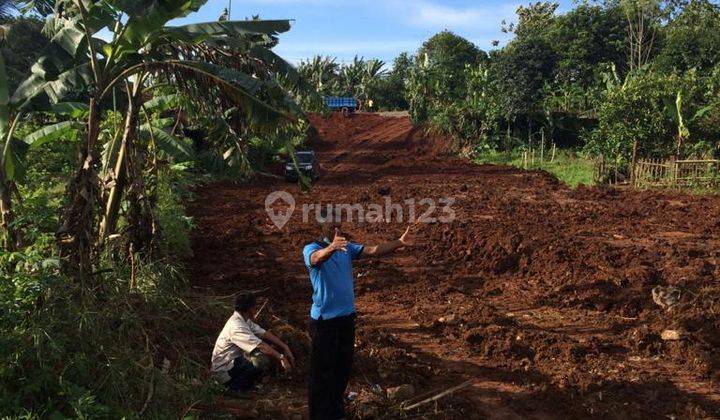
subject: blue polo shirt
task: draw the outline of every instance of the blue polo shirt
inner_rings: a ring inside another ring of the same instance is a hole
[[[314,242],[305,246],[303,250],[304,261],[309,273],[313,289],[311,317],[316,320],[323,319],[323,320],[355,314],[352,262],[361,256],[364,246],[359,244],[349,243],[347,247],[347,252],[341,251],[335,251],[329,259],[315,266],[310,265],[310,256],[316,251],[326,248],[329,244],[322,242]]]

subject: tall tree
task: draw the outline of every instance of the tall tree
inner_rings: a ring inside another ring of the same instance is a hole
[[[487,58],[487,54],[468,40],[450,31],[446,30],[433,36],[425,42],[416,54],[416,63],[425,67],[434,69],[444,81],[443,91],[451,98],[463,97],[465,92],[464,74],[466,66],[474,66]]]
[[[406,88],[405,84],[408,79],[410,69],[413,63],[413,58],[406,52],[402,52],[394,59],[392,69],[382,83],[382,87],[379,91],[377,100],[379,107],[394,109],[399,109],[403,110],[408,109],[408,103],[406,97]]]
[[[556,76],[558,84],[578,84],[583,88],[587,88],[596,81],[598,70],[606,64],[614,64],[616,68],[626,69],[627,26],[625,16],[622,9],[616,6],[603,6],[582,4],[574,9],[557,17],[546,34],[558,57],[556,72]]]
[[[647,64],[651,59],[653,50],[656,45],[656,40],[662,16],[662,0],[621,0],[620,4],[626,16],[628,31],[628,60],[630,71],[633,71]]]
[[[720,6],[705,0],[693,0],[682,9],[678,16],[671,20],[664,29],[664,35],[661,49],[656,60],[658,67],[665,71],[675,71],[684,72],[694,68],[704,72],[720,64]]]

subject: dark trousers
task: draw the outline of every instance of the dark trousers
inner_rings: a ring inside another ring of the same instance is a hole
[[[250,391],[262,376],[267,366],[267,358],[258,350],[254,350],[253,352],[242,357],[238,357],[234,361],[232,369],[228,373],[231,379],[223,385],[234,391]]]
[[[311,320],[309,327],[312,343],[309,378],[309,411],[311,420],[337,420],[345,417],[344,404],[344,394],[348,384],[352,367],[355,333],[355,314],[326,320]]]

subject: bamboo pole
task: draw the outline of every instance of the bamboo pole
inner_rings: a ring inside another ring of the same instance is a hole
[[[635,170],[635,166],[637,161],[637,157],[638,143],[637,139],[636,139],[633,144],[632,156],[631,165],[631,171],[630,176],[631,180],[631,184],[634,184],[634,180],[635,174],[634,175]]]

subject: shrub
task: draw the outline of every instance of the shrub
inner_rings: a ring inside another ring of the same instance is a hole
[[[665,156],[673,151],[673,126],[666,115],[664,99],[674,96],[677,79],[648,72],[640,72],[628,77],[625,83],[611,88],[604,103],[600,107],[598,114],[598,127],[587,136],[587,150],[595,154],[602,154],[608,159],[612,159],[621,167],[625,167],[631,159],[634,141],[638,141],[638,152],[640,156]]]

